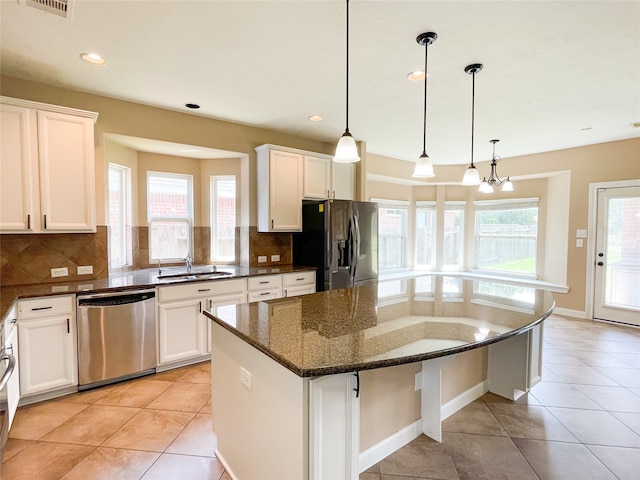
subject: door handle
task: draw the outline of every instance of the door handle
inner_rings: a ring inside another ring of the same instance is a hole
[[[601,261],[596,263],[598,264],[596,265],[600,266],[602,266],[605,264]]]

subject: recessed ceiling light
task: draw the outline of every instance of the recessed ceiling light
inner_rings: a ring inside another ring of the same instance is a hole
[[[416,70],[407,74],[407,79],[411,81],[419,81],[424,80],[424,71],[422,70]]]
[[[584,127],[579,129],[580,132],[588,131],[592,130],[592,127]]]
[[[96,66],[103,66],[107,63],[106,62],[99,54],[95,53],[83,53],[79,55],[81,59],[86,62]]]
[[[190,109],[199,109],[200,107],[200,105],[193,103],[186,103],[185,106],[186,107]]]
[[[318,122],[323,120],[323,117],[319,115],[312,115],[308,117],[309,120],[314,122]]]

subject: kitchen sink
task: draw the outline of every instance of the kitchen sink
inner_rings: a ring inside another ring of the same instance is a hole
[[[156,277],[160,280],[171,280],[204,279],[210,279],[233,275],[232,273],[223,271],[213,272],[188,272],[184,271],[182,272],[175,272],[164,274],[159,275]]]

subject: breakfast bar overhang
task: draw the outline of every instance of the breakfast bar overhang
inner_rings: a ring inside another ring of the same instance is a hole
[[[217,456],[232,477],[238,480],[295,479],[355,479],[367,465],[359,465],[359,409],[361,392],[359,379],[361,371],[417,362],[421,363],[421,415],[422,433],[438,441],[442,439],[442,367],[459,353],[488,346],[487,380],[489,392],[514,400],[541,380],[542,323],[552,312],[555,303],[550,292],[530,287],[525,288],[502,282],[472,280],[461,276],[428,275],[403,280],[401,289],[385,287],[386,282],[289,298],[218,307],[205,313],[211,320],[213,430],[217,437]]]

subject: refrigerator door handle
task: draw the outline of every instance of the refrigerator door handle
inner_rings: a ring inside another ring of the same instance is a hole
[[[352,231],[351,238],[351,274],[352,280],[355,280],[358,260],[359,252],[360,239],[360,235],[358,223],[358,217],[354,212],[351,217],[351,227]]]

